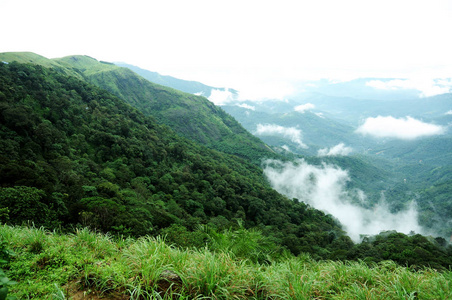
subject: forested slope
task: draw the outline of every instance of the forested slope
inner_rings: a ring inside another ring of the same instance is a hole
[[[74,227],[85,226],[113,234],[140,236],[145,235],[165,235],[168,241],[182,247],[205,247],[206,227],[213,232],[241,228],[256,228],[270,239],[271,243],[285,247],[295,254],[310,252],[314,258],[361,259],[376,261],[391,259],[403,265],[448,268],[451,264],[451,248],[443,238],[426,238],[418,235],[410,236],[394,233],[386,233],[356,245],[346,236],[333,218],[298,201],[290,200],[271,189],[262,174],[262,169],[246,160],[207,148],[180,136],[166,126],[162,125],[108,92],[85,82],[62,74],[61,70],[46,69],[40,66],[14,63],[0,63],[0,222],[11,224],[26,224],[31,221],[34,225],[71,231]],[[436,187],[423,195],[441,202],[448,185]],[[235,237],[234,230],[226,235]]]
[[[261,169],[245,160],[206,148],[179,136],[167,127],[161,125],[106,91],[55,71],[35,65],[11,64],[0,63],[0,195],[1,221],[17,224],[31,220],[37,225],[51,228],[79,224],[106,231],[136,235],[157,234],[164,228],[177,225],[188,231],[193,230],[200,224],[209,224],[215,227],[228,227],[240,220],[248,227],[259,226],[267,234],[272,235],[276,242],[288,246],[295,254],[301,251],[316,252],[327,247],[343,232],[331,217],[304,204],[291,201],[271,189],[263,177]]]

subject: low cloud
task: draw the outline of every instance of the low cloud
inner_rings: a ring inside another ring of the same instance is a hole
[[[271,136],[282,136],[289,139],[300,147],[303,148],[309,148],[302,141],[302,131],[294,127],[284,127],[279,125],[273,124],[257,124],[256,135]]]
[[[382,115],[375,118],[370,117],[365,120],[364,124],[359,127],[356,132],[364,135],[368,135],[376,137],[384,138],[386,137],[407,140],[411,140],[422,137],[443,134],[445,130],[442,126],[426,123],[410,117],[402,118],[395,118],[391,116],[383,117]]]
[[[442,94],[449,93],[452,88],[452,79],[395,79],[387,81],[377,80],[373,80],[366,82],[366,86],[372,87],[376,89],[387,90],[401,90],[405,89],[410,90],[417,90],[421,92],[420,97],[427,97]]]
[[[452,115],[452,110],[449,110],[449,111],[444,114],[448,115]]]
[[[253,110],[255,110],[255,106],[252,106],[244,103],[242,104],[236,104],[236,106],[247,109],[255,111]]]
[[[350,179],[347,171],[341,169],[336,166],[324,164],[320,166],[309,164],[302,159],[294,163],[269,160],[264,164],[264,172],[274,189],[290,198],[296,198],[320,210],[332,215],[339,220],[350,237],[356,242],[360,242],[360,235],[374,235],[386,230],[394,230],[407,234],[411,231],[422,233],[422,229],[418,223],[416,206],[414,202],[405,210],[392,214],[383,196],[379,204],[371,209],[366,209],[355,203],[365,202],[366,196],[361,190],[346,190],[346,184]]]
[[[212,89],[211,92],[210,96],[207,98],[216,105],[224,105],[235,100],[235,95],[227,89],[223,90],[216,89]]]
[[[325,148],[318,150],[318,156],[346,156],[350,154],[353,150],[351,147],[348,147],[343,144],[345,143],[341,143],[329,149],[327,148]]]
[[[307,103],[305,104],[299,105],[295,107],[294,106],[294,110],[298,112],[303,113],[308,110],[310,110],[315,108],[315,105],[311,103]]]
[[[287,145],[283,145],[282,147],[281,145],[281,148],[288,152],[292,152],[288,146]]]

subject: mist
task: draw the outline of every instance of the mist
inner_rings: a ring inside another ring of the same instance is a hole
[[[242,104],[236,104],[236,106],[250,110],[256,111],[255,110],[255,106],[252,106],[244,103]]]
[[[223,90],[217,89],[212,89],[211,92],[210,97],[209,95],[208,100],[219,106],[232,102],[235,100],[235,95],[228,89]]]
[[[311,103],[305,103],[307,104],[302,104],[295,107],[294,108],[295,111],[302,113],[304,113],[304,112],[315,108],[315,105]]]
[[[428,97],[448,93],[451,91],[452,85],[452,81],[449,79],[441,79],[421,78],[416,79],[396,79],[388,81],[376,80],[367,81],[366,85],[372,87],[376,89],[389,90],[398,90],[403,89],[410,90],[418,90],[421,97]]]
[[[318,156],[346,156],[350,154],[353,150],[351,147],[347,147],[344,143],[339,143],[339,144],[335,146],[330,148],[331,149],[326,148],[320,149],[318,151]]]
[[[392,213],[383,196],[380,202],[371,209],[364,208],[358,203],[364,203],[366,199],[365,193],[360,190],[346,190],[346,184],[350,179],[348,172],[336,166],[327,164],[317,165],[308,164],[305,160],[301,159],[294,163],[274,160],[267,160],[264,164],[264,173],[274,189],[290,198],[296,198],[335,217],[342,224],[344,229],[354,242],[361,242],[360,235],[375,235],[387,230],[394,230],[407,234],[411,232],[422,233],[422,229],[418,222],[418,215],[415,202],[412,202],[406,210]]]
[[[282,136],[291,140],[292,142],[297,144],[301,148],[307,148],[309,147],[302,142],[302,132],[300,129],[293,127],[284,127],[279,125],[273,124],[257,124],[256,133],[254,134],[264,136],[264,135],[271,136]]]

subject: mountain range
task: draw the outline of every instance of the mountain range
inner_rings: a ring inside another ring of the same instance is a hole
[[[295,253],[309,252],[317,256],[332,252],[333,241],[345,235],[340,225],[334,218],[302,202],[289,199],[271,188],[261,169],[253,160],[208,148],[211,144],[202,145],[196,137],[189,139],[145,111],[132,106],[126,101],[89,82],[95,78],[114,78],[120,70],[127,74],[128,70],[85,57],[69,57],[58,60],[58,67],[45,68],[42,64],[30,63],[37,56],[27,53],[21,58],[26,64],[16,63],[18,54],[14,54],[14,61],[6,62],[7,54],[1,54],[0,73],[0,221],[15,224],[31,221],[37,226],[48,228],[69,228],[79,225],[107,232],[137,236],[175,233],[181,230],[196,232],[199,226],[204,225],[220,230],[238,226],[257,227],[279,245]],[[197,101],[198,109],[211,111],[215,120],[224,114],[205,99],[148,83],[132,74],[132,79],[112,81],[112,86],[125,94],[132,90],[119,85],[141,80],[152,106],[156,98],[174,102]],[[237,131],[250,136],[250,141],[233,145],[229,149],[245,148],[248,142],[263,146],[265,153],[275,155],[262,142],[248,133],[230,117]],[[87,62],[93,63],[95,68],[107,70],[105,74],[85,69]],[[197,233],[192,233],[192,242],[201,246],[202,240],[197,241]],[[170,94],[170,98],[158,97],[158,93]],[[251,149],[244,149],[256,156],[260,155]],[[90,81],[84,77],[95,76]],[[75,66],[70,66],[68,62],[74,62]],[[45,60],[46,64],[55,65]]]
[[[258,163],[262,156],[271,156],[273,151],[263,143],[241,127],[239,123],[224,111],[203,97],[181,92],[177,90],[150,82],[127,68],[119,67],[111,63],[103,62],[87,56],[72,56],[51,60],[32,53],[1,53],[0,57],[1,61],[16,61],[24,63],[31,63],[51,67],[64,73],[94,84],[118,96],[147,115],[153,116],[158,121],[169,126],[180,135],[194,140],[212,148],[251,159]]]
[[[412,90],[391,92],[387,90],[377,91],[365,83],[378,80],[388,83],[395,79],[365,79],[344,83],[310,83],[308,91],[291,99],[260,102],[240,101],[218,107],[199,94],[210,95],[209,91],[222,89],[165,76],[125,64],[114,64],[79,55],[55,59],[48,59],[33,53],[0,53],[0,61],[11,68],[13,61],[51,68],[51,75],[44,70],[43,77],[69,76],[71,82],[80,81],[82,85],[92,84],[114,95],[144,116],[148,123],[156,122],[162,132],[168,132],[170,137],[157,137],[169,143],[164,148],[152,151],[157,161],[150,163],[160,165],[168,156],[178,160],[177,167],[167,165],[155,175],[145,172],[144,178],[155,178],[141,187],[155,195],[161,193],[158,204],[161,214],[152,218],[165,219],[157,229],[180,222],[189,228],[185,215],[206,221],[217,216],[213,207],[228,207],[225,217],[228,221],[244,212],[248,225],[269,224],[268,233],[275,222],[269,216],[274,206],[267,204],[254,207],[248,195],[239,197],[244,204],[229,207],[230,195],[244,192],[244,187],[237,182],[248,182],[243,178],[237,179],[235,187],[222,194],[211,193],[217,204],[208,204],[196,198],[201,189],[185,181],[176,170],[184,165],[186,159],[191,179],[199,165],[192,160],[212,162],[211,158],[198,157],[204,150],[189,150],[182,141],[188,141],[234,157],[241,167],[228,161],[219,166],[219,171],[227,167],[235,176],[242,173],[268,187],[269,181],[260,175],[262,163],[269,159],[287,160],[302,159],[314,165],[331,164],[348,171],[351,179],[344,188],[364,190],[368,201],[359,205],[369,208],[379,202],[383,191],[394,211],[403,210],[414,197],[420,204],[420,220],[444,236],[451,235],[451,230],[440,225],[448,222],[444,214],[434,213],[440,206],[451,212],[451,201],[445,192],[451,178],[450,153],[451,138],[448,129],[451,94],[419,98],[419,92]],[[94,171],[103,173],[87,185],[79,186],[78,196],[70,201],[70,210],[95,214],[87,223],[99,225],[99,212],[92,210],[108,196],[98,184],[108,182],[113,184],[111,195],[121,200],[131,181],[119,182],[119,168],[131,169],[129,158],[123,154],[121,161],[106,149],[118,143],[117,133],[128,136],[132,131],[126,129],[136,117],[130,112],[131,120],[107,122],[101,126],[102,130],[113,124],[121,124],[115,133],[109,133],[100,140],[87,141],[84,147],[92,150],[85,152],[94,162],[96,156],[106,155],[106,161],[101,156]],[[356,133],[364,119],[388,114],[398,119],[408,115],[447,128],[441,135],[408,141],[391,138],[377,138]],[[36,185],[36,179],[21,179],[14,171],[9,157],[4,169],[7,186],[25,182],[43,191],[52,204],[53,193],[69,194],[64,188],[46,190],[45,185]],[[40,125],[36,120],[49,120],[52,125],[64,121],[46,114],[36,116],[30,124]],[[179,204],[181,189],[180,184],[189,189],[191,204]],[[16,123],[11,125],[18,135],[32,134]],[[45,154],[37,155],[48,160],[47,154],[57,142],[40,147]],[[75,98],[89,99],[82,93],[85,88],[73,88]],[[94,104],[98,116],[109,110],[119,112],[111,107],[103,108]],[[350,148],[349,153],[332,154],[335,147],[341,145],[343,150]],[[101,226],[107,229],[118,228],[125,225],[120,223]],[[3,109],[4,122],[14,118],[15,114],[6,113]],[[75,135],[92,136],[91,132],[85,130]],[[30,108],[20,108],[16,114],[23,115]],[[428,223],[428,216],[434,214],[436,221]],[[74,136],[73,132],[63,132],[59,136]],[[28,107],[39,107],[44,105],[28,103]],[[66,216],[60,222],[74,222]],[[32,144],[21,141],[19,147]],[[201,179],[213,185],[212,179]],[[103,198],[86,200],[88,196]],[[8,150],[16,147],[10,142]],[[426,194],[433,198],[424,201]],[[334,231],[342,235],[338,226]],[[94,103],[103,100],[95,97]],[[351,93],[345,92],[351,88],[355,90]],[[258,196],[259,201],[268,196]],[[105,147],[99,153],[98,146]],[[379,93],[384,96],[374,99]],[[224,170],[215,173],[224,175]],[[132,171],[133,176],[141,173]],[[85,125],[94,128],[99,125]],[[251,169],[254,175],[248,175]],[[248,214],[254,215],[250,220]]]

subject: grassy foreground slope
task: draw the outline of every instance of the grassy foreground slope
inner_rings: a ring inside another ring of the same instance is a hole
[[[15,253],[3,267],[7,272],[7,277],[18,283],[10,286],[9,295],[24,299],[220,299],[449,299],[452,295],[452,271],[441,272],[428,268],[416,271],[401,267],[390,261],[368,264],[357,262],[314,261],[307,255],[283,258],[264,264],[254,263],[246,258],[241,258],[226,249],[197,249],[182,251],[167,244],[160,239],[145,237],[136,240],[116,238],[106,235],[93,233],[86,229],[81,229],[70,235],[63,235],[42,230],[22,227],[12,227],[1,225],[0,234],[4,242],[2,252],[6,249]]]

